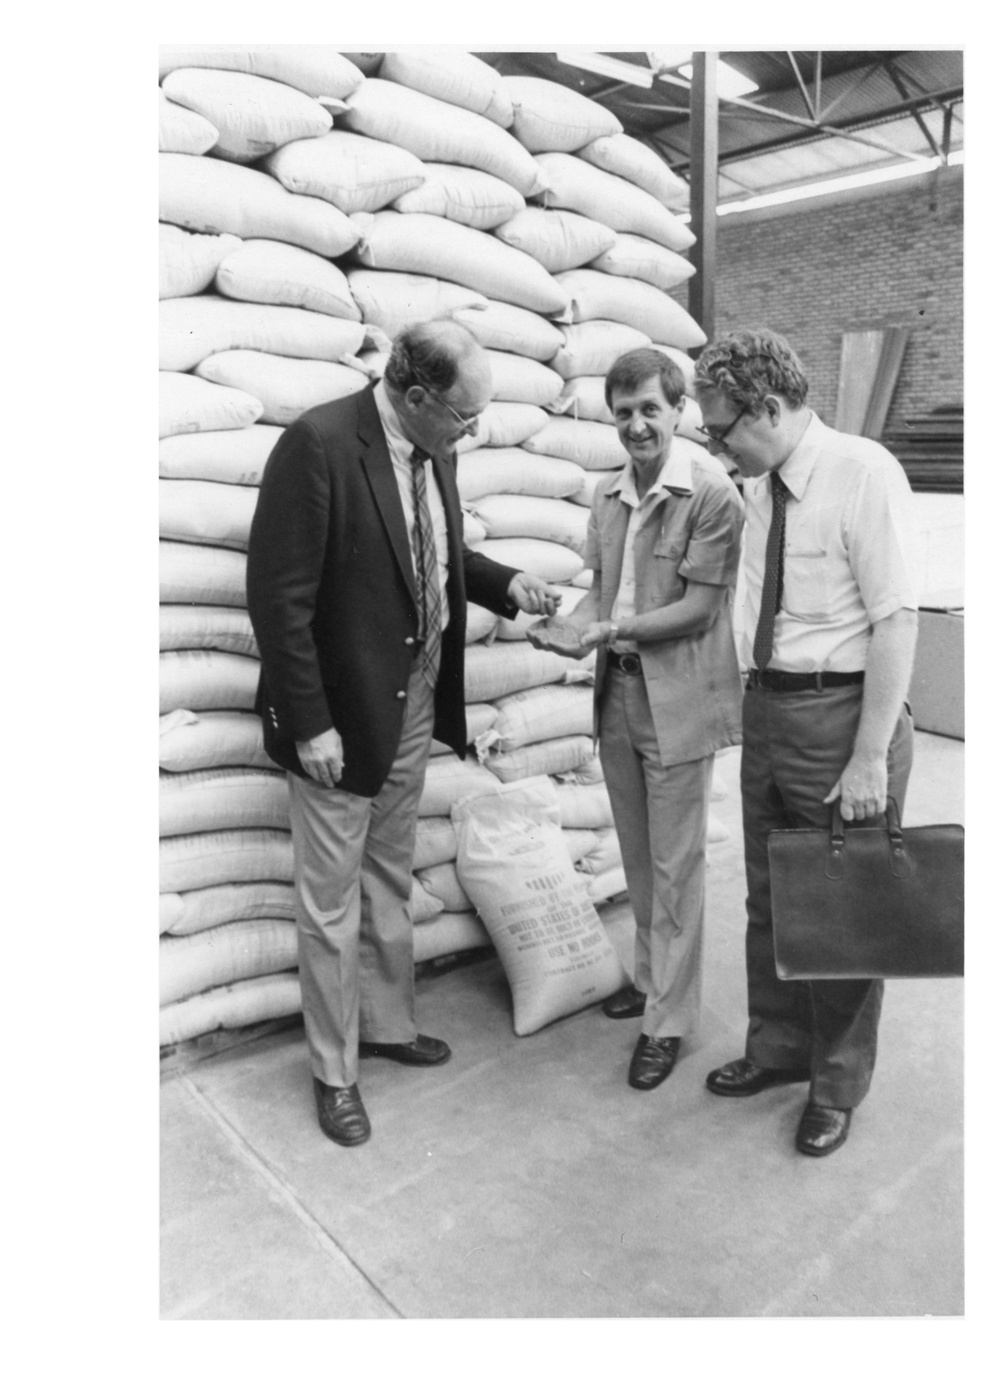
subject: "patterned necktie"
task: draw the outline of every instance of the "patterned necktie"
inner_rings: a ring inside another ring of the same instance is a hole
[[[772,516],[766,544],[765,566],[758,622],[753,645],[753,657],[756,670],[767,670],[773,648],[775,618],[780,606],[783,578],[783,562],[785,539],[785,510],[788,488],[775,470],[770,475],[772,501]]]
[[[434,531],[429,504],[425,471],[427,455],[416,448],[411,455],[414,511],[414,541],[417,564],[417,578],[421,628],[424,643],[421,655],[421,669],[430,686],[434,688],[439,670],[441,645],[441,599]]]

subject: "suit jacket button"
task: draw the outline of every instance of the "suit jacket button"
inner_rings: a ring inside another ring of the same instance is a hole
[[[401,690],[396,693],[396,699],[405,699],[407,692],[403,690]]]
[[[412,637],[408,637],[404,639],[404,645],[408,646],[413,646],[415,639]]]

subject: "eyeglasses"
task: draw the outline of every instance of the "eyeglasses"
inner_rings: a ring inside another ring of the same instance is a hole
[[[699,425],[698,430],[704,437],[720,445],[724,445],[727,438],[747,411],[746,405],[731,423],[725,429],[718,431]]]
[[[425,392],[449,412],[464,431],[469,432],[476,423],[481,415],[479,412],[468,417],[463,417],[435,391],[426,385],[421,385],[425,390]]]

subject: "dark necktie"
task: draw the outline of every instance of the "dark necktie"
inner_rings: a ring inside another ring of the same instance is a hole
[[[421,658],[421,668],[430,686],[435,687],[439,669],[441,644],[441,599],[434,531],[428,497],[425,469],[428,456],[419,449],[415,449],[411,456],[413,487],[414,521],[414,536],[421,629],[424,642]]]
[[[770,475],[772,501],[772,516],[766,544],[765,566],[759,615],[753,647],[754,666],[759,670],[767,669],[773,649],[775,619],[781,601],[785,536],[785,510],[788,488],[775,470]]]

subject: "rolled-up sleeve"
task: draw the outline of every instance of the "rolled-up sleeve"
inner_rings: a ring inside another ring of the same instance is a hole
[[[848,511],[846,525],[848,558],[865,608],[872,625],[902,608],[917,609],[919,602],[917,583],[915,517],[912,493],[903,470],[887,452],[885,458],[861,477]]]
[[[684,555],[678,567],[679,574],[693,582],[724,586],[734,585],[736,581],[744,516],[743,506],[739,494],[729,481],[708,482],[700,489],[701,497],[696,506],[692,528]]]

